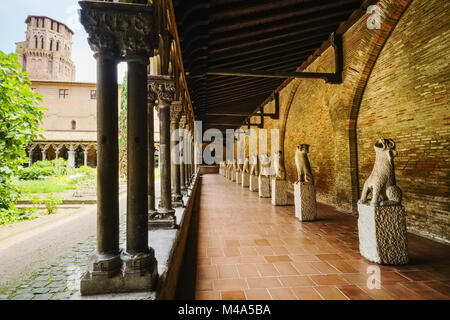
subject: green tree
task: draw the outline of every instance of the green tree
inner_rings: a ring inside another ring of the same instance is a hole
[[[121,177],[127,177],[127,73],[125,73],[123,81],[121,96],[121,108],[119,116],[119,129],[118,127],[119,133],[119,171]]]
[[[15,203],[19,196],[19,192],[11,185],[11,178],[16,175],[22,168],[22,164],[28,161],[26,152],[26,148],[33,140],[37,138],[38,132],[43,131],[39,128],[43,115],[43,108],[39,107],[39,104],[42,100],[41,96],[33,92],[29,86],[30,82],[26,73],[22,72],[21,66],[18,62],[18,56],[15,54],[6,54],[0,51],[0,224],[6,223],[14,220],[22,214],[15,209]]]

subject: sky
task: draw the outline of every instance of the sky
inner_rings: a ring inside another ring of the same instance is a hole
[[[96,82],[96,62],[90,49],[87,40],[88,36],[79,22],[78,9],[79,9],[78,0],[0,0],[0,50],[6,53],[11,53],[15,52],[15,43],[25,40],[26,25],[25,21],[28,15],[40,15],[49,17],[66,24],[75,34],[72,39],[73,43],[72,48],[72,59],[76,66],[76,82]],[[126,64],[122,62],[119,66],[118,79],[119,83],[123,83],[123,77],[126,70]]]

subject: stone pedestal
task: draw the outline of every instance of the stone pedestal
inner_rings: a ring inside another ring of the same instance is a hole
[[[408,246],[407,239],[406,216],[405,209],[402,205],[380,206],[371,206],[368,204],[358,203],[358,210],[359,216],[358,221],[359,243],[361,255],[371,262],[382,264],[386,264],[399,265],[408,263]]]
[[[243,188],[248,188],[249,186],[250,177],[249,173],[243,172],[242,175],[241,182],[242,182],[241,184]]]
[[[317,215],[316,202],[316,196],[314,187],[313,183],[309,182],[296,182],[294,185],[295,212],[295,216],[301,221],[314,221]]]
[[[261,174],[258,178],[258,187],[259,197],[263,198],[267,198],[271,197],[270,186],[270,178],[267,176],[261,176]]]
[[[278,180],[272,177],[271,182],[271,191],[272,205],[277,206],[284,206],[288,204],[287,197],[287,181],[285,180]]]
[[[235,175],[235,182],[240,185],[242,182],[242,176],[241,172],[237,171]]]
[[[98,263],[98,258],[95,254],[92,258],[91,269],[83,275],[80,284],[80,290],[83,295],[91,295],[111,293],[137,292],[142,291],[151,291],[155,290],[158,277],[157,262],[155,258],[153,249],[149,248],[149,253],[137,256],[133,256],[122,254],[120,258],[116,257],[109,261],[104,259]],[[120,271],[114,274],[109,274],[103,270],[108,268],[107,264],[114,264],[119,267]]]
[[[258,176],[252,175],[250,177],[249,186],[249,190],[253,192],[258,192]]]
[[[231,181],[235,182],[236,180],[236,171],[235,170],[231,170]]]

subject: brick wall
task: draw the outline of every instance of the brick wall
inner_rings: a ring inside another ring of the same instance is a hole
[[[357,126],[357,135],[360,182],[361,186],[371,172],[374,159],[373,143],[379,137],[391,138],[396,142],[399,155],[396,161],[397,184],[403,189],[405,207],[408,214],[408,227],[412,231],[434,237],[449,240],[450,222],[449,214],[450,196],[449,188],[450,176],[450,113],[448,89],[450,84],[449,54],[450,50],[450,31],[448,19],[450,12],[450,4],[445,1],[426,1],[421,0],[412,2],[385,45],[376,63],[366,87],[360,107]]]
[[[373,143],[382,135],[393,139],[397,142],[400,154],[396,160],[398,183],[405,193],[404,201],[408,214],[408,228],[422,235],[449,242],[449,149],[448,85],[450,76],[449,63],[449,27],[444,18],[450,14],[448,3],[437,0],[382,0],[377,3],[381,10],[382,25],[380,30],[370,30],[365,26],[368,15],[364,15],[343,34],[344,58],[344,82],[338,85],[326,84],[323,80],[294,79],[280,91],[280,120],[265,119],[265,129],[279,128],[282,137],[281,146],[284,150],[287,175],[291,190],[297,177],[294,157],[297,144],[310,143],[310,160],[315,179],[318,200],[345,212],[356,214],[356,204],[364,181],[371,172],[374,156]],[[328,48],[309,64],[303,71],[320,72],[334,72],[334,53],[332,48]],[[265,113],[274,111],[274,102],[265,105]],[[259,118],[253,117],[252,122],[259,123]]]

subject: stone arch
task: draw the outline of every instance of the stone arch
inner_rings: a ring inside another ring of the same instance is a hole
[[[352,99],[350,109],[348,125],[349,136],[350,166],[352,193],[352,210],[355,214],[357,211],[357,202],[359,198],[360,189],[359,182],[358,159],[357,136],[357,119],[363,95],[373,69],[380,54],[390,36],[406,10],[409,6],[412,0],[408,0],[396,3],[390,9],[387,16],[385,16],[376,40],[372,40],[373,45],[369,52],[368,58],[364,66],[364,68],[355,86],[355,90],[352,95]]]

